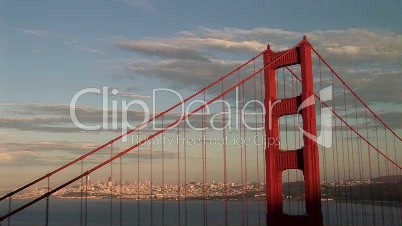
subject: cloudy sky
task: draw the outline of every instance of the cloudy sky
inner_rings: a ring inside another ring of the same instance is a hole
[[[368,0],[314,1],[226,1],[108,0],[33,1],[2,0],[0,6],[0,187],[8,187],[23,183],[52,169],[118,135],[117,131],[93,132],[84,131],[72,125],[69,113],[69,103],[76,92],[89,87],[101,89],[104,85],[120,91],[115,99],[138,99],[151,104],[152,88],[172,88],[187,96],[265,49],[268,42],[274,50],[282,50],[292,47],[306,34],[315,48],[325,57],[363,99],[384,116],[384,120],[401,136],[402,100],[402,3],[397,0],[375,1]],[[102,119],[102,95],[88,94],[78,100],[77,114],[82,122],[92,124],[100,123]],[[132,108],[129,120],[135,122],[143,117],[141,110]],[[162,110],[177,101],[163,99],[158,110]]]

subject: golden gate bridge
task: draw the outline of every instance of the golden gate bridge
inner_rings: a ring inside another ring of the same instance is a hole
[[[74,185],[79,184],[78,196],[80,206],[75,218],[68,222],[74,225],[90,225],[89,211],[92,192],[88,177],[100,172],[109,175],[112,183],[108,191],[110,216],[106,223],[112,225],[168,225],[168,213],[176,212],[176,225],[400,225],[402,221],[401,194],[401,137],[372,110],[304,37],[302,41],[286,51],[274,52],[268,47],[250,60],[188,97],[123,134],[74,160],[2,196],[0,202],[3,206],[0,218],[1,225],[13,225],[29,208],[44,208],[43,225],[50,225],[54,210],[49,207],[58,193]],[[123,199],[129,195],[123,184],[123,175],[136,179],[137,183],[130,195],[137,204],[136,211],[130,213],[136,220],[127,221]],[[190,192],[190,172],[199,172],[200,192],[197,197],[202,203],[202,209],[194,213],[189,203],[194,197]],[[17,199],[37,186],[46,188],[44,192],[23,201]],[[166,137],[174,137],[182,142],[175,142],[174,151],[170,151],[163,142],[156,143],[157,138],[162,140]],[[218,219],[212,219],[213,204],[217,199],[222,204]],[[150,206],[145,213],[140,213],[140,197],[150,201]],[[121,141],[132,135],[138,136],[137,142],[129,146]],[[241,204],[241,211],[234,213],[231,209],[232,198]],[[223,178],[218,190],[210,184],[211,178]],[[193,222],[190,214],[201,215],[201,221]],[[235,180],[240,182],[235,193],[230,182]],[[149,181],[145,190],[140,187],[140,179]],[[117,186],[113,186],[113,179],[118,166]],[[200,145],[192,145],[186,141],[198,139]],[[167,181],[174,181],[175,187],[168,190]],[[234,148],[228,140],[242,141]],[[252,210],[258,214],[258,220],[251,220]],[[128,164],[135,167],[129,172],[123,168]],[[183,106],[187,106],[189,110],[179,115]],[[146,222],[140,218],[144,214],[149,215]],[[297,201],[297,211],[290,206]],[[144,153],[148,156],[146,160],[140,160]],[[158,130],[151,129],[156,124],[160,126]],[[177,204],[172,210],[172,202]]]

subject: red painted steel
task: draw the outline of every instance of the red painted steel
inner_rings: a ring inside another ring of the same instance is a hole
[[[267,225],[290,225],[294,224],[303,225],[323,225],[323,221],[321,209],[321,199],[319,165],[317,142],[303,135],[304,146],[301,150],[297,151],[280,150],[279,145],[268,145],[265,152],[266,164],[267,204]],[[264,69],[265,99],[265,107],[267,110],[265,127],[267,143],[271,139],[279,139],[279,118],[284,115],[298,113],[295,111],[300,106],[301,102],[306,101],[309,97],[314,96],[312,68],[311,46],[305,37],[297,48],[287,52],[286,56],[272,64]],[[299,169],[303,171],[305,182],[306,215],[298,216],[283,214],[282,182],[282,172],[288,169]],[[284,99],[282,103],[278,103],[276,86],[277,81],[276,76],[276,69],[299,63],[301,67],[302,85],[301,97],[297,97]],[[315,105],[313,104],[302,109],[301,113],[303,121],[303,130],[315,136],[317,132],[316,127],[316,118]],[[274,53],[268,45],[263,57],[265,66],[273,59],[275,59],[278,53]]]

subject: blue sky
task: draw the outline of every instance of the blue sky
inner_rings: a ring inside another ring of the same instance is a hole
[[[74,149],[87,150],[117,135],[106,131],[104,136],[77,133],[66,130],[55,131],[45,127],[59,126],[63,128],[68,123],[66,106],[77,91],[87,87],[116,87],[121,92],[149,101],[148,96],[152,95],[152,88],[175,87],[185,96],[233,68],[262,50],[270,42],[275,49],[284,49],[295,45],[305,33],[312,43],[357,90],[361,96],[372,103],[374,108],[384,112],[384,116],[400,133],[402,124],[396,120],[402,113],[402,94],[400,90],[402,78],[402,3],[396,0],[378,1],[299,1],[295,0],[277,1],[164,1],[131,0],[39,1],[1,0],[0,5],[0,102],[1,106],[0,141],[7,147],[14,147],[13,152],[5,148],[1,149],[0,161],[7,162],[8,167],[17,167],[24,162],[15,152],[23,149],[30,142],[36,142],[40,145],[53,147],[61,152],[68,149],[62,142],[75,142]],[[93,95],[80,100],[79,105],[93,107],[98,113],[102,103],[99,96]],[[48,117],[54,124],[48,124],[36,119]],[[359,78],[366,78],[370,82],[363,87]],[[36,174],[55,167],[39,168]],[[377,89],[378,95],[372,95],[373,86]],[[199,76],[207,69],[208,77]],[[166,101],[163,106],[168,106],[174,101]],[[61,124],[56,123],[59,118],[63,119]],[[174,68],[176,73],[168,73]],[[195,63],[190,67],[189,60]],[[201,73],[188,73],[193,70]],[[58,106],[59,112],[53,109]]]

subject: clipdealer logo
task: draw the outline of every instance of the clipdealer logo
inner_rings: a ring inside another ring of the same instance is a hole
[[[301,128],[299,120],[297,124],[299,129],[304,135],[318,144],[326,148],[332,147],[332,107],[325,107],[320,109],[321,120],[320,129],[321,132],[319,136],[314,135],[309,133]],[[323,102],[327,101],[332,100],[333,92],[332,85],[320,90],[320,101]],[[315,104],[315,96],[311,95],[305,100],[301,103],[297,111],[298,114],[302,109]]]
[[[272,128],[271,122],[273,106],[281,101],[279,100],[267,103],[269,109],[265,109],[265,105],[260,100],[251,100],[247,102],[240,108],[239,103],[239,89],[236,87],[236,99],[234,109],[227,100],[216,100],[211,104],[221,104],[225,106],[225,111],[211,114],[210,106],[206,104],[203,100],[194,100],[188,103],[186,108],[184,104],[184,98],[175,90],[163,88],[157,89],[153,89],[152,104],[152,113],[146,101],[135,99],[130,101],[124,100],[121,101],[121,109],[118,109],[118,104],[116,99],[112,100],[111,117],[111,124],[109,121],[109,95],[117,95],[119,91],[114,88],[109,94],[109,87],[105,86],[101,89],[97,88],[86,88],[79,91],[72,98],[70,104],[70,117],[75,126],[83,130],[89,131],[104,130],[118,130],[120,123],[121,134],[126,134],[128,130],[137,128],[129,123],[128,116],[130,107],[137,105],[143,110],[140,111],[143,115],[143,120],[139,124],[138,130],[145,128],[152,115],[156,117],[156,102],[158,94],[162,96],[168,93],[176,95],[181,104],[180,118],[190,113],[190,109],[194,104],[205,105],[204,112],[196,112],[192,115],[202,115],[209,116],[209,127],[206,125],[200,128],[192,124],[188,117],[185,120],[187,127],[195,131],[202,131],[211,128],[216,131],[220,131],[226,129],[235,129],[246,128],[252,131],[259,131],[264,130],[264,125],[250,125],[246,119],[246,115],[263,116],[269,114],[269,125],[268,130]],[[76,112],[77,103],[80,97],[89,93],[102,94],[102,124],[92,125],[86,125],[79,121]],[[299,129],[305,136],[323,146],[328,148],[332,146],[332,113],[330,107],[321,108],[321,133],[318,137],[305,131],[301,127],[299,121],[297,124]],[[233,138],[222,138],[220,140],[214,138],[209,140],[211,145],[227,143],[226,144],[238,146],[242,144],[252,143],[253,138],[231,141]],[[332,100],[332,86],[328,86],[320,91],[320,97],[321,101],[325,101]],[[314,94],[302,102],[297,111],[299,113],[302,109],[315,104]],[[268,138],[264,137],[259,140],[265,140],[268,145],[280,145],[279,138]],[[261,106],[261,112],[249,112],[245,110],[252,104]],[[217,126],[217,121],[221,122],[218,118],[223,115],[226,117],[225,125]],[[160,130],[164,128],[157,127],[156,120],[152,121],[153,130]],[[122,142],[127,142],[127,136],[123,136]],[[193,140],[189,143],[199,143]],[[177,124],[170,127],[175,128]],[[162,143],[167,141],[158,141]],[[234,127],[232,121],[232,120],[234,120]],[[120,117],[120,122],[117,121]]]

